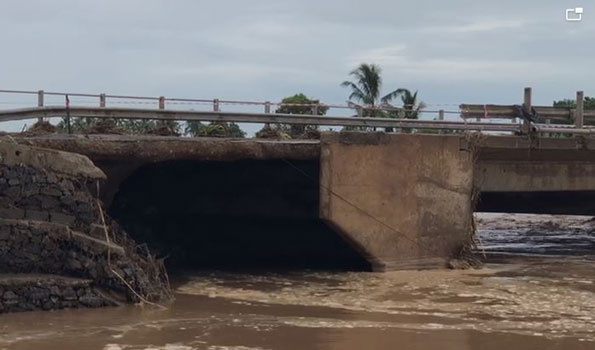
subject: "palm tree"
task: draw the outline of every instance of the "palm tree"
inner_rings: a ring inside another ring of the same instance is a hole
[[[408,119],[418,119],[421,110],[426,107],[423,101],[418,102],[417,99],[418,91],[416,91],[412,94],[410,90],[406,89],[399,89],[395,91],[398,93],[396,94],[401,96],[401,100],[403,104],[403,108],[405,111],[403,118]]]
[[[354,81],[345,81],[340,85],[351,88],[351,93],[348,100],[362,103],[367,110],[364,110],[363,117],[380,117],[384,116],[381,112],[374,109],[381,103],[387,103],[389,102],[399,95],[398,89],[380,98],[380,92],[382,87],[381,68],[374,64],[369,64],[363,63],[349,74],[354,77]]]

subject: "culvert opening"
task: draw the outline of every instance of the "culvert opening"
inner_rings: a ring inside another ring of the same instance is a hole
[[[482,192],[478,200],[476,211],[481,212],[498,212],[538,214],[591,215],[595,215],[595,191],[545,191],[541,192]]]
[[[487,262],[505,262],[510,258],[525,258],[540,259],[548,257],[558,258],[563,257],[580,257],[590,259],[595,258],[595,235],[593,215],[595,215],[595,191],[544,191],[540,192],[481,192],[474,214],[481,254],[487,257]]]
[[[319,166],[317,161],[293,161],[289,164],[281,160],[244,160],[231,162],[207,161],[176,161],[153,164],[141,168],[121,184],[110,208],[110,213],[129,233],[136,241],[146,243],[153,252],[165,257],[168,269],[303,269],[371,270],[371,266],[358,251],[318,218],[319,206]]]

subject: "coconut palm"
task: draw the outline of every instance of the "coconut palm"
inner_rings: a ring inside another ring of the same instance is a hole
[[[369,64],[363,63],[350,73],[355,81],[345,81],[340,85],[351,88],[351,93],[349,97],[350,101],[361,103],[366,109],[363,114],[364,117],[383,117],[381,111],[373,110],[382,103],[388,103],[399,95],[399,89],[393,91],[388,94],[381,97],[382,80],[381,75],[381,68],[374,64]]]
[[[396,96],[400,96],[403,107],[404,113],[402,113],[402,118],[409,119],[418,119],[420,112],[427,106],[421,101],[418,102],[417,95],[418,97],[418,90],[413,93],[407,89],[402,88],[396,90],[395,93]]]
[[[397,89],[381,97],[380,93],[382,86],[381,69],[376,65],[363,63],[349,74],[355,78],[354,81],[343,81],[342,86],[351,88],[351,93],[349,97],[350,105],[352,101],[363,104],[363,111],[360,105],[355,104],[355,107],[359,109],[362,117],[402,118],[402,115],[397,110],[385,111],[374,109],[377,107],[391,107],[390,102],[402,94],[405,89]],[[394,128],[386,128],[386,132],[392,132]]]

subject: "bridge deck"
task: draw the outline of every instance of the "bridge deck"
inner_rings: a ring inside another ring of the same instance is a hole
[[[283,159],[316,160],[320,157],[319,140],[294,140],[210,138],[204,137],[199,138],[168,136],[108,135],[80,135],[52,134],[36,136],[15,136],[18,142],[38,146],[85,154],[93,159],[102,158],[111,158],[150,159],[157,161],[181,158],[211,160],[266,159]],[[527,136],[485,135],[475,142],[466,137],[461,137],[461,148],[473,147],[472,143],[476,142],[479,146],[479,160],[494,161],[513,161],[530,160],[553,161],[557,160],[590,161],[594,160],[595,139],[578,137],[572,138],[531,138]],[[531,150],[540,150],[540,152],[531,152]]]
[[[320,155],[319,140],[292,140],[242,139],[211,138],[203,137],[199,138],[168,136],[99,135],[49,135],[26,137],[16,137],[17,142],[25,143],[30,145],[80,153],[94,159],[123,159],[149,161],[154,162],[179,159],[191,159],[230,161],[242,159],[280,159],[303,160],[318,160]]]

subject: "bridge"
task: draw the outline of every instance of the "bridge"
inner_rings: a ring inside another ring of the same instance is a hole
[[[302,116],[211,111],[177,111],[162,109],[137,109],[100,107],[42,106],[0,112],[3,120],[71,115],[104,118],[141,118],[308,124],[411,128],[440,131],[455,130],[493,131],[495,133],[432,133],[323,132],[320,140],[273,140],[104,135],[50,135],[15,137],[17,142],[84,154],[108,175],[100,194],[113,216],[137,239],[173,249],[193,245],[201,254],[187,254],[189,259],[216,259],[218,254],[223,258],[252,251],[263,256],[293,259],[296,251],[307,251],[313,259],[363,259],[374,270],[434,266],[459,253],[472,237],[472,214],[474,210],[595,215],[595,140],[582,136],[590,133],[591,111],[582,111],[580,101],[577,110],[534,108],[550,118],[567,118],[567,124],[528,121],[520,123],[486,121],[492,112],[499,117],[520,118],[517,107],[462,105],[462,117],[477,118],[481,109],[480,121],[408,120],[376,118]],[[215,242],[225,247],[225,253],[209,254]],[[568,137],[550,137],[562,131]],[[531,111],[527,102],[523,110]]]
[[[63,117],[68,124],[73,117],[113,119],[136,119],[186,121],[196,121],[283,124],[369,128],[400,128],[425,130],[503,132],[544,134],[561,133],[575,135],[595,133],[595,128],[584,126],[595,122],[595,110],[583,110],[584,96],[582,91],[577,91],[576,108],[557,108],[532,105],[532,88],[526,88],[522,105],[483,105],[461,104],[458,110],[423,110],[424,115],[435,115],[434,119],[407,119],[408,106],[398,107],[384,104],[375,106],[358,105],[353,103],[345,105],[319,103],[315,104],[295,104],[279,102],[239,101],[230,100],[178,98],[120,95],[36,91],[0,89],[0,96],[18,96],[20,101],[25,97],[34,95],[37,99],[37,106],[0,110],[0,122],[7,121]],[[271,113],[271,107],[294,106],[304,107],[311,110],[311,114],[293,114]],[[332,111],[347,111],[348,116],[329,115],[319,116],[318,111],[323,107]],[[223,105],[232,108],[263,108],[262,112],[222,111]],[[49,105],[45,102],[48,97],[63,98],[63,103]],[[371,112],[378,112],[386,117],[365,117]],[[213,109],[207,110],[187,109],[190,106],[203,108],[207,106]],[[140,105],[145,108],[119,107],[123,105]],[[26,104],[29,102],[16,102],[5,101],[3,103]],[[77,106],[74,98],[83,98]],[[405,112],[405,117],[399,117],[399,112]],[[108,107],[108,101],[116,105]],[[179,105],[187,108],[178,109]],[[444,118],[449,115],[455,118]],[[516,122],[522,117],[521,123]],[[96,103],[90,102],[96,99]]]

